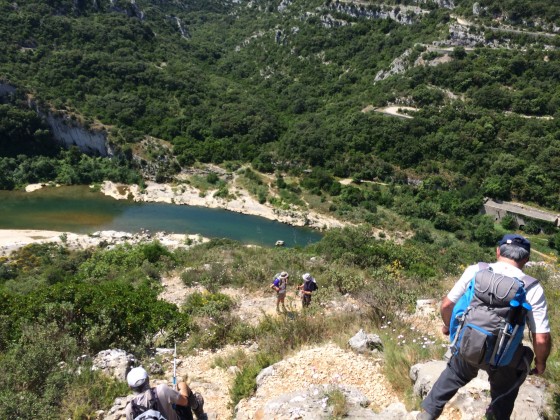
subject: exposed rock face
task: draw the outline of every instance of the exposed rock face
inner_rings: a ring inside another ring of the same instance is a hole
[[[462,420],[473,420],[482,418],[491,400],[488,393],[490,389],[486,372],[480,370],[478,377],[459,390],[454,398],[447,404],[446,409],[460,411]],[[537,420],[543,418],[542,414],[550,409],[546,404],[545,383],[540,377],[529,376],[520,389],[511,418],[513,420]],[[446,366],[446,361],[433,361],[415,365],[410,369],[410,376],[414,383],[414,393],[422,398],[426,396]]]
[[[50,112],[44,112],[39,109],[35,103],[29,101],[29,107],[34,109],[38,115],[45,119],[50,128],[54,138],[67,147],[76,146],[84,153],[97,154],[101,156],[113,156],[113,151],[108,144],[107,139],[107,133],[104,131],[94,131],[86,129],[73,120],[67,115],[57,116]],[[17,88],[5,83],[0,83],[0,98],[15,93]]]
[[[359,332],[348,341],[349,346],[355,351],[360,354],[367,353],[374,351],[383,351],[383,344],[379,336],[375,334],[367,334],[360,328]]]
[[[107,143],[107,133],[103,131],[91,131],[86,129],[70,120],[67,116],[57,117],[50,112],[46,115],[39,111],[38,113],[45,118],[52,131],[54,138],[58,141],[62,143],[67,147],[76,146],[83,152],[88,153],[98,154],[102,156],[111,156],[113,152]]]
[[[116,349],[110,349],[108,350],[104,350],[98,353],[93,360],[92,370],[100,370],[109,376],[112,376],[122,381],[126,381],[126,375],[136,361],[135,357],[131,354],[126,353],[124,350]]]
[[[420,16],[426,12],[418,7],[412,6],[399,6],[395,7],[389,6],[359,6],[353,3],[335,2],[331,2],[328,8],[339,13],[342,13],[355,18],[376,19],[390,19],[402,24],[410,25],[415,21],[417,16]]]

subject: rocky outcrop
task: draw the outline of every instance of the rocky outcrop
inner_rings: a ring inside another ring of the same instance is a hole
[[[412,6],[390,6],[386,5],[378,6],[369,6],[357,5],[353,3],[340,2],[332,2],[327,6],[330,10],[356,18],[373,19],[390,19],[402,24],[410,25],[416,21],[418,16],[420,16],[428,12],[418,7]]]
[[[45,120],[49,127],[55,140],[61,143],[67,147],[76,146],[84,153],[95,154],[102,156],[113,156],[113,149],[108,145],[108,135],[106,131],[102,130],[93,130],[87,129],[73,119],[68,114],[62,113],[56,114],[50,111],[42,111],[34,101],[29,101],[28,106],[36,111],[39,116]],[[16,93],[16,87],[9,84],[0,82],[0,97],[11,95]]]
[[[349,418],[392,418],[390,417],[369,417],[374,411],[362,411],[364,404],[369,408],[385,409],[400,401],[382,373],[382,357],[356,354],[351,351],[342,349],[331,343],[318,347],[303,349],[296,354],[263,370],[257,380],[257,390],[251,398],[241,400],[236,408],[236,419],[253,419],[258,418],[267,419],[302,418],[306,419],[325,418],[329,415],[328,395],[338,389],[357,415],[349,415]],[[362,417],[356,413],[368,413]],[[295,414],[291,418],[288,413]],[[351,392],[352,388],[357,392]]]
[[[459,411],[463,420],[473,420],[482,418],[490,402],[488,376],[482,369],[476,378],[458,391],[456,395],[447,405],[445,410],[455,410]],[[520,389],[512,415],[512,420],[538,420],[543,418],[543,413],[549,411],[546,401],[544,381],[540,377],[529,376]],[[446,361],[432,361],[426,363],[413,365],[410,371],[410,377],[414,383],[414,393],[422,398],[426,396],[439,376],[446,366]]]
[[[93,131],[85,128],[73,120],[67,115],[58,116],[50,112],[44,113],[38,110],[38,114],[45,118],[50,128],[55,139],[67,147],[76,146],[84,153],[97,154],[101,156],[113,156],[113,151],[109,146],[107,140],[107,133],[104,131]]]
[[[407,413],[403,404],[397,403],[391,405],[381,412],[377,413],[367,407],[370,403],[367,397],[354,387],[321,385],[312,385],[307,388],[293,392],[283,394],[268,401],[257,414],[258,418],[269,419],[329,419],[342,416],[349,418],[361,419],[396,420],[406,419]],[[340,407],[335,407],[340,411],[335,416],[333,398],[333,394],[338,391],[344,396]]]
[[[412,49],[407,49],[398,57],[394,59],[390,66],[388,70],[379,70],[374,79],[374,82],[376,82],[387,79],[389,77],[396,74],[400,74],[407,70],[410,64],[410,60],[409,58],[412,52]]]
[[[99,370],[109,376],[115,377],[117,380],[126,381],[126,375],[130,369],[136,362],[136,358],[131,354],[126,353],[124,350],[116,349],[110,349],[108,350],[104,350],[98,353],[93,360],[92,370]]]

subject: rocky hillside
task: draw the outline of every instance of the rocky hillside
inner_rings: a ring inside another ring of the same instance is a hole
[[[263,370],[256,378],[256,390],[250,398],[241,400],[235,407],[231,407],[229,393],[239,369],[234,365],[222,367],[216,366],[216,360],[225,359],[237,352],[251,354],[259,349],[253,344],[222,348],[215,352],[201,351],[191,356],[179,356],[177,364],[178,377],[187,379],[192,389],[201,392],[205,398],[205,406],[211,419],[316,419],[343,416],[372,419],[414,419],[418,411],[406,411],[406,397],[395,390],[384,375],[384,359],[383,341],[380,337],[359,331],[345,346],[329,343],[300,350]],[[461,390],[446,408],[441,418],[445,420],[480,419],[489,403],[487,378],[483,372],[470,384]],[[531,376],[522,387],[511,419],[537,420],[550,410],[545,381]],[[437,300],[419,301],[416,314],[407,317],[406,322],[410,329],[418,331],[418,337],[428,345],[443,345],[445,338],[438,333]],[[237,298],[239,315],[254,322],[266,315],[273,316],[274,303],[270,295],[247,295],[237,290],[227,289],[222,291]],[[433,361],[412,366],[410,376],[416,396],[425,396],[445,366],[445,361]],[[106,352],[96,363],[101,367],[114,366],[105,370],[123,380],[126,366],[135,363],[134,357],[123,352]],[[156,357],[149,365],[156,379],[154,383],[169,383],[168,378],[172,377],[172,349],[158,349]],[[164,290],[161,297],[172,302],[183,301],[186,295],[194,291],[185,288],[177,278],[164,278]],[[123,411],[129,397],[117,399],[111,411],[97,413],[100,419],[114,420],[123,419]],[[331,303],[330,310],[353,308],[360,311],[357,303],[348,298],[342,301]],[[335,405],[336,391],[343,395],[342,408]],[[115,360],[123,367],[115,370]],[[391,329],[391,322],[384,327]]]

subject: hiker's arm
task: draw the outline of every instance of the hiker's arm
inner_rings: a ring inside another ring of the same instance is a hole
[[[443,321],[442,332],[445,335],[449,335],[449,329],[452,312],[456,302],[451,301],[446,295],[442,301],[440,309],[440,313]]]
[[[188,400],[188,395],[190,390],[185,382],[179,382],[178,384],[178,388],[180,395],[180,396],[177,400],[176,404],[182,406],[187,406],[189,405]]]
[[[535,356],[535,366],[534,373],[539,374],[543,374],[546,368],[546,362],[551,350],[552,341],[550,333],[532,333],[532,337],[533,345]]]

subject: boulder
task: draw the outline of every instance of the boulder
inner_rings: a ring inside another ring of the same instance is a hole
[[[136,360],[134,356],[125,352],[124,350],[116,349],[110,349],[108,350],[104,350],[98,353],[93,360],[92,366],[92,370],[99,370],[108,375],[108,376],[112,376],[119,380],[124,381],[126,380],[126,375],[132,366],[135,364]]]
[[[489,394],[490,388],[486,371],[480,370],[478,376],[458,391],[454,398],[450,400],[447,406],[459,410],[462,420],[473,420],[482,418],[491,400]],[[513,420],[539,420],[543,418],[543,413],[552,412],[546,402],[545,383],[543,379],[535,376],[529,376],[520,389],[511,418]],[[410,371],[410,377],[414,383],[413,389],[415,394],[422,398],[426,396],[446,366],[446,361],[430,361],[430,362],[414,365]]]
[[[161,364],[155,361],[151,362],[148,368],[148,371],[150,375],[160,375],[164,374],[164,370]]]
[[[364,353],[374,351],[383,351],[383,344],[379,336],[375,334],[367,334],[360,328],[359,332],[348,341],[349,346],[357,353]]]
[[[271,365],[264,369],[257,375],[256,380],[257,387],[260,387],[266,378],[275,374],[275,370],[274,365]]]

